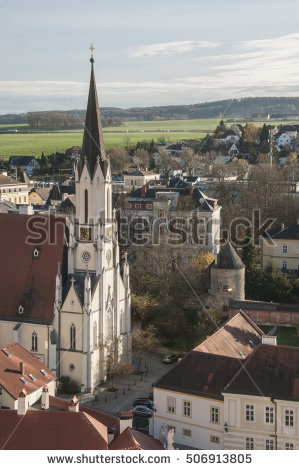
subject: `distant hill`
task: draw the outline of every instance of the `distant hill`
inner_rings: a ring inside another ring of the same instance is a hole
[[[105,125],[112,125],[119,126],[122,121],[152,121],[185,119],[216,118],[220,117],[225,118],[256,119],[260,118],[263,119],[269,114],[273,117],[299,115],[299,97],[257,97],[253,98],[249,98],[226,100],[188,105],[157,106],[153,107],[139,107],[124,109],[113,107],[102,107],[102,116]],[[0,116],[0,124],[12,124],[28,122],[31,128],[63,129],[64,128],[82,128],[85,116],[85,110],[72,110],[70,111],[53,111],[35,112],[24,114],[10,114]]]

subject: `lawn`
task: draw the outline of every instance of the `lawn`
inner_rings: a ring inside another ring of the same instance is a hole
[[[6,160],[12,155],[31,155],[39,158],[43,150],[46,155],[56,152],[64,152],[69,147],[82,144],[82,140],[83,130],[76,132],[61,132],[43,133],[41,132],[33,133],[0,134],[0,156]],[[124,132],[114,133],[104,132],[104,139],[106,150],[114,146],[121,146],[134,145],[141,140],[152,140],[159,141],[163,137],[166,141],[173,142],[189,138],[196,139],[202,139],[206,133],[198,132],[192,132],[192,134],[176,132],[169,132],[165,133],[155,132],[144,132],[128,133]]]
[[[295,327],[287,327],[279,326],[273,336],[277,336],[277,345],[294,346],[299,347],[299,336]],[[259,326],[266,335],[273,328],[272,326],[264,325],[259,325]]]

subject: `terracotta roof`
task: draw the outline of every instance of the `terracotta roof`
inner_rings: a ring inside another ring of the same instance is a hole
[[[91,450],[104,450],[108,448],[108,441],[107,428],[95,419],[84,412],[67,412],[44,410],[28,410],[25,416],[18,415],[16,410],[1,410],[1,423],[4,423],[0,427],[0,449],[51,450],[74,450],[78,449]]]
[[[127,427],[122,434],[117,437],[111,442],[109,446],[109,450],[164,450],[162,444],[157,440],[145,434],[135,430],[129,427]]]
[[[14,214],[0,214],[0,257],[1,261],[0,278],[0,318],[9,320],[38,322],[47,324],[51,323],[53,315],[53,306],[55,298],[55,285],[58,268],[58,262],[62,263],[64,246],[65,219],[37,215],[29,216]],[[34,224],[39,233],[31,234],[29,228]],[[30,236],[37,241],[33,244],[25,243]],[[35,247],[39,250],[38,256],[34,257]],[[20,305],[24,308],[23,313],[19,313]],[[45,239],[41,239],[41,233]]]
[[[11,396],[17,399],[20,393],[24,389],[28,395],[29,394],[43,387],[43,386],[56,379],[56,377],[51,370],[46,367],[45,364],[17,343],[12,343],[0,348],[0,384]],[[24,375],[21,374],[20,367],[20,362],[23,362],[24,368]],[[27,380],[25,384],[21,379],[23,376]],[[47,374],[46,377],[40,370],[44,370]],[[31,379],[28,374],[32,374],[35,379]],[[4,350],[8,352],[9,356],[4,352]]]
[[[240,368],[243,361],[237,358],[205,353],[194,350],[188,354],[176,365],[154,383],[154,387],[171,390],[193,395],[206,396],[218,399],[223,400],[221,393],[224,388],[231,379]]]
[[[294,400],[299,401],[299,348],[286,346],[279,346],[265,345],[261,344],[248,358],[241,369],[235,375],[227,385],[224,391],[230,393],[234,393],[250,395],[261,395],[286,400]]]
[[[217,330],[214,334],[197,346],[194,350],[219,355],[244,359],[261,343],[263,333],[250,319],[245,313],[241,311],[241,310]]]
[[[113,415],[109,414],[97,409],[85,406],[80,404],[79,406],[79,410],[88,414],[95,419],[99,421],[103,424],[109,428],[113,428],[115,430],[115,434],[118,435],[120,426],[119,423],[119,419]],[[55,408],[61,410],[67,411],[70,403],[69,401],[56,397],[50,396],[49,399],[50,407]]]

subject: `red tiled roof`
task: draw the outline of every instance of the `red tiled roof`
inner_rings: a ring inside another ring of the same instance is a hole
[[[214,334],[197,346],[194,350],[214,354],[245,359],[261,342],[263,333],[250,319],[245,313],[240,310],[229,320],[217,330]]]
[[[157,440],[151,437],[133,429],[129,427],[127,427],[122,434],[115,438],[109,445],[109,450],[164,450],[162,444]]]
[[[0,278],[0,318],[18,321],[30,321],[38,323],[51,323],[53,314],[53,306],[55,298],[55,282],[58,269],[58,262],[62,262],[63,255],[65,222],[64,218],[58,218],[42,216],[29,216],[14,214],[0,214],[0,257],[1,261]],[[27,223],[35,223],[37,228],[46,235],[51,234],[53,238],[42,241],[40,235],[30,233]],[[34,257],[33,253],[36,246],[39,251],[38,257]],[[35,240],[32,245],[27,242],[30,235]],[[19,311],[20,304],[24,309],[24,311],[20,316]]]
[[[287,400],[299,400],[299,387],[298,383],[299,371],[299,348],[286,346],[277,346],[261,344],[248,358],[241,368],[230,381],[225,388],[224,392],[233,393],[259,395]]]
[[[46,367],[42,361],[41,361],[17,343],[12,343],[6,346],[5,346],[0,349],[0,385],[13,397],[17,399],[20,393],[24,389],[28,395],[29,394],[43,387],[43,386],[56,379],[56,377],[51,370]],[[20,362],[23,362],[24,368],[24,377],[20,371]],[[26,385],[19,379],[23,376],[27,381]],[[31,374],[36,378],[33,381],[27,374]],[[4,349],[12,355],[7,356],[3,350]],[[46,376],[41,372],[42,368],[47,374]]]
[[[16,410],[1,410],[0,413],[1,424],[0,429],[0,449],[51,450],[75,450],[79,449],[90,450],[104,450],[108,448],[108,441],[107,428],[102,424],[86,413],[82,412],[67,412],[44,410],[28,410],[25,416],[18,415]]]
[[[79,406],[79,410],[88,414],[95,419],[99,421],[109,428],[115,428],[115,434],[118,435],[120,427],[118,418],[114,416],[97,409],[85,406],[80,404]],[[61,410],[67,411],[70,403],[69,401],[56,397],[50,396],[49,399],[50,407],[55,408]]]
[[[217,399],[223,400],[221,392],[227,384],[240,368],[243,362],[237,358],[205,353],[200,351],[193,350],[189,353],[176,365],[154,383],[154,387],[169,390],[177,391],[188,394],[213,397]]]

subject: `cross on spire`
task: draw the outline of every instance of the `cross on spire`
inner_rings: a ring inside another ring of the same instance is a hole
[[[91,55],[90,62],[94,63],[92,62],[94,62],[93,53],[94,49],[95,49],[92,43],[91,44],[90,48],[89,48],[91,52]]]

